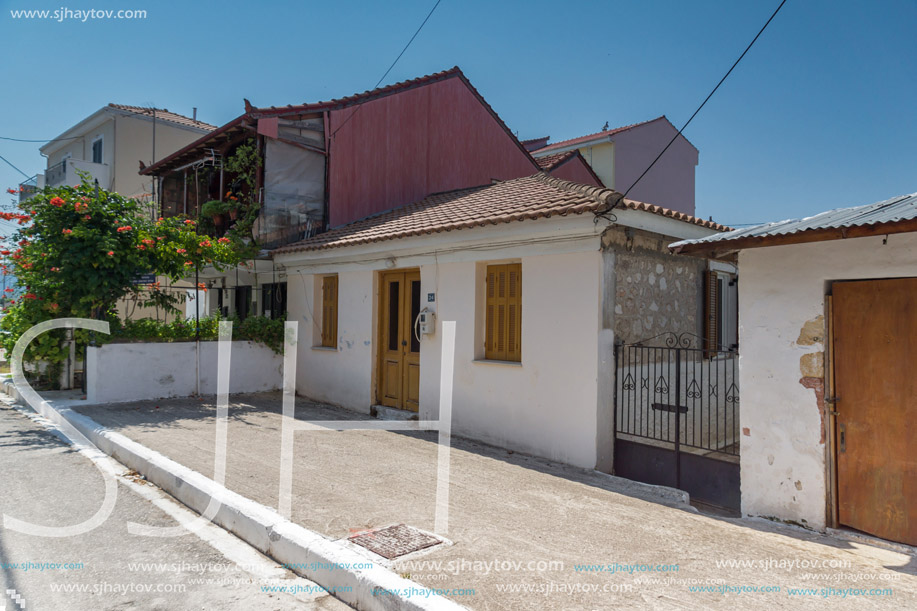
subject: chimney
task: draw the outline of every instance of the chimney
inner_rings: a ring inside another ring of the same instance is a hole
[[[197,107],[193,107],[193,120],[197,121]]]

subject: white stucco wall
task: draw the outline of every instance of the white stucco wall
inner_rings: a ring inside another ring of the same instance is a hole
[[[453,430],[458,434],[586,468],[596,467],[598,367],[602,270],[602,255],[596,251],[522,257],[522,361],[517,364],[483,362],[483,331],[475,327],[485,322],[476,297],[483,294],[483,263],[467,262],[421,266],[422,296],[437,289],[437,320],[456,320],[457,327],[453,405]],[[436,417],[438,404],[441,338],[439,334],[424,340],[421,350],[421,417]]]
[[[596,467],[600,310],[602,259],[596,239],[591,251],[510,258],[523,264],[522,364],[483,363],[482,333],[483,318],[478,298],[483,292],[483,267],[488,263],[508,261],[503,258],[420,264],[422,305],[436,311],[438,329],[443,319],[457,322],[455,385],[453,399],[453,433],[587,468]],[[335,349],[320,348],[320,321],[316,316],[316,274],[288,272],[288,319],[301,322],[297,374],[297,392],[308,397],[368,413],[375,402],[375,355],[377,272],[386,268],[380,264],[378,270],[339,271],[338,345]],[[421,341],[420,418],[434,418],[438,416],[441,336],[439,332]],[[427,302],[427,293],[435,293],[435,302]]]
[[[196,345],[193,341],[167,343],[115,343],[87,349],[87,399],[89,403],[121,402],[170,397],[190,396],[196,392]],[[270,391],[282,388],[282,357],[262,344],[245,341],[233,341],[232,346],[230,376],[230,393]],[[206,395],[216,394],[217,372],[217,341],[201,342],[200,362],[201,394]]]
[[[365,270],[340,272],[338,284],[338,340],[336,349],[321,347],[321,309],[316,307],[315,275],[292,272],[287,274],[288,290],[288,321],[299,321],[299,343],[297,373],[297,392],[310,398],[366,413],[371,411],[374,393],[374,339],[375,301],[374,272]]]
[[[808,345],[798,343],[803,326],[810,321],[810,328],[823,324],[818,318],[824,315],[824,297],[831,281],[912,276],[917,275],[917,237],[913,234],[889,235],[887,244],[883,245],[883,236],[745,250],[739,253],[740,394],[742,510],[745,515],[774,517],[798,522],[817,529],[825,528],[827,507],[826,452],[822,437],[823,423],[815,392],[799,382],[819,358],[808,356],[825,351],[823,341]]]

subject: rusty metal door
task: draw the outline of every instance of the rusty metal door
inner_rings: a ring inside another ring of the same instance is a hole
[[[913,545],[917,544],[917,369],[917,278],[842,282],[833,284],[834,352],[838,505],[838,521],[842,524],[886,539]]]

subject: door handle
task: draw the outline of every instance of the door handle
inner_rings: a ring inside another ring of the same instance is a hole
[[[839,448],[839,452],[844,453],[846,452],[846,424],[839,424],[838,427]]]
[[[407,342],[406,340],[402,340],[402,346],[407,346]]]

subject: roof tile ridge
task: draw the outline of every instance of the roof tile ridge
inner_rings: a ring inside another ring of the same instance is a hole
[[[617,206],[623,199],[623,195],[612,189],[602,187],[598,187],[554,177],[546,172],[542,171],[532,177],[554,188],[578,194],[584,197],[592,199],[603,206],[603,211]]]

